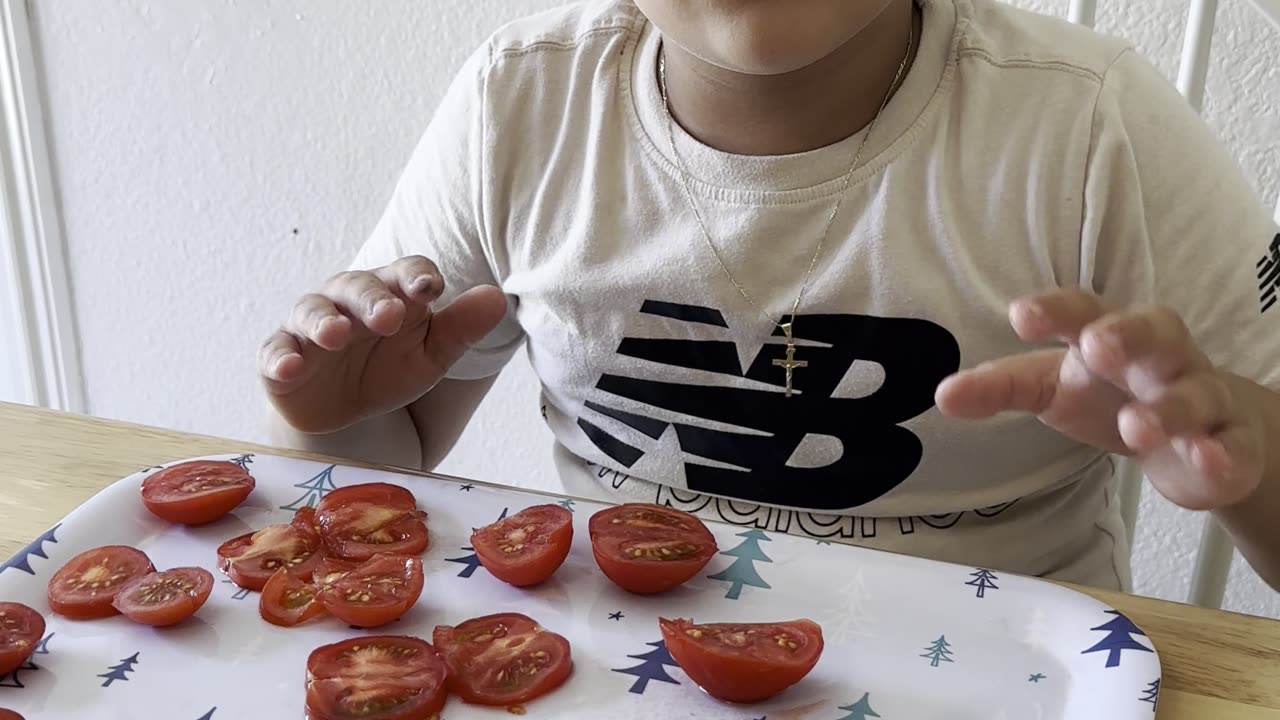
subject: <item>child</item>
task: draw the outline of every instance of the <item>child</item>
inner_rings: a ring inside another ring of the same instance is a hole
[[[566,493],[609,500],[657,502],[744,525],[1110,588],[1128,588],[1128,543],[1115,499],[1114,455],[1133,456],[1159,491],[1183,507],[1214,511],[1261,576],[1280,588],[1280,442],[1280,363],[1280,309],[1272,309],[1280,270],[1280,235],[1228,156],[1174,89],[1130,48],[1077,27],[985,0],[763,1],[595,0],[539,15],[503,28],[468,61],[442,102],[374,234],[348,271],[302,299],[259,355],[278,443],[398,465],[431,468],[449,451],[496,375],[523,343],[543,385],[543,408]]]

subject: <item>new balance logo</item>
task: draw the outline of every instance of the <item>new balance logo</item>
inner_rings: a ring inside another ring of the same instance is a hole
[[[1280,232],[1270,243],[1267,254],[1257,263],[1261,308],[1261,312],[1266,313],[1277,301],[1277,290],[1280,286]]]

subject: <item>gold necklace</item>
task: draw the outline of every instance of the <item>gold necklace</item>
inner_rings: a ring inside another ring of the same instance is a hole
[[[785,369],[785,397],[790,398],[793,392],[793,373],[795,369],[807,367],[809,362],[795,359],[796,346],[793,334],[793,323],[826,240],[842,206],[853,176],[858,168],[863,152],[879,118],[897,89],[908,64],[914,47],[914,19],[909,31],[906,53],[899,65],[891,85],[858,146],[849,169],[844,176],[836,205],[827,219],[823,232],[820,236],[789,315],[790,321],[782,322],[783,316],[776,320],[753,300],[745,288],[733,275],[712,240],[690,188],[687,171],[676,147],[673,128],[675,121],[670,105],[666,75],[665,50],[659,49],[659,83],[666,120],[667,136],[684,193],[695,217],[705,243],[714,256],[727,278],[749,304],[771,323],[783,332],[786,342],[785,359],[774,359],[772,365]]]

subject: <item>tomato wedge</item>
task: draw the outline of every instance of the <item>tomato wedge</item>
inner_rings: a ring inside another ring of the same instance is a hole
[[[170,466],[148,477],[142,482],[141,493],[144,504],[153,514],[169,522],[188,525],[206,524],[222,518],[243,502],[255,488],[255,480],[245,469],[234,463],[222,461],[193,461]]]
[[[269,623],[283,627],[291,627],[302,624],[327,613],[323,606],[316,600],[320,590],[316,585],[306,582],[282,568],[272,576],[265,586],[259,599],[259,608],[260,616]]]
[[[428,547],[428,531],[424,521],[427,515],[417,509],[415,499],[409,491],[401,487],[383,483],[373,483],[345,487],[331,492],[317,505],[315,521],[330,553],[340,558],[362,562],[378,554],[421,555]]]
[[[433,641],[447,663],[449,689],[466,702],[480,705],[514,707],[541,697],[562,685],[573,671],[569,641],[560,635],[543,628],[533,619],[521,614],[506,613],[474,618],[455,627],[437,626],[433,633]]]
[[[272,525],[256,532],[243,535],[223,543],[218,549],[219,567],[236,585],[249,590],[261,591],[273,574],[282,567],[304,579],[310,579],[314,567],[321,557],[322,541],[310,521],[311,514],[300,511],[289,525]]]
[[[48,602],[55,613],[71,619],[93,619],[107,617],[119,614],[112,602],[122,587],[136,578],[153,572],[155,568],[148,557],[141,551],[128,546],[105,546],[84,552],[74,557],[53,575],[48,584]]]
[[[214,581],[212,574],[199,567],[183,567],[149,574],[135,579],[121,588],[113,603],[116,609],[135,622],[156,627],[164,627],[177,624],[193,615],[207,600],[211,593]]]
[[[743,703],[758,702],[774,696],[803,679],[818,662],[824,646],[821,629],[816,623],[806,619],[780,623],[695,625],[691,620],[674,620],[660,619],[659,624],[667,648],[672,657],[690,678],[711,696],[725,701]]]
[[[370,628],[387,624],[403,616],[419,600],[424,584],[422,558],[387,554],[377,556],[355,568],[335,582],[322,588],[318,597],[320,602],[329,613],[352,626]]]
[[[481,564],[493,575],[506,583],[519,587],[535,585],[548,579],[560,566],[568,556],[573,539],[573,514],[559,505],[539,505],[526,509],[483,528],[474,530],[471,536],[471,543]]]
[[[431,644],[416,638],[400,636],[372,636],[356,638],[321,647],[312,652],[307,660],[306,711],[308,720],[426,720],[437,717],[446,700],[445,665]]]
[[[44,618],[34,609],[18,603],[0,602],[0,676],[6,675],[22,666],[34,652],[44,635],[46,624]]]
[[[593,553],[599,567],[612,582],[633,593],[650,594],[669,590],[680,585],[700,572],[718,551],[714,536],[697,517],[679,510],[651,504],[626,504],[599,511],[590,518],[589,527]]]

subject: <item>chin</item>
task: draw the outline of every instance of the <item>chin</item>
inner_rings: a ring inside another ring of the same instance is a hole
[[[730,71],[746,74],[764,76],[787,74],[810,66],[820,61],[841,47],[849,38],[843,35],[833,37],[816,34],[800,34],[792,31],[784,31],[787,37],[777,37],[777,32],[762,32],[751,37],[727,36],[711,45],[700,59]]]

